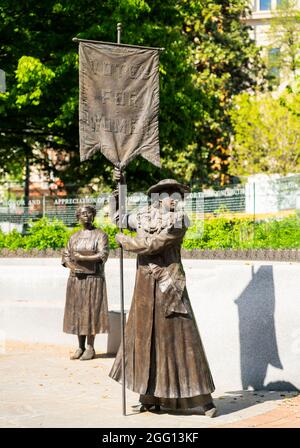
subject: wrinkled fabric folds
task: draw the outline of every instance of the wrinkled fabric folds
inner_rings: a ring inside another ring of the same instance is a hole
[[[186,228],[176,229],[172,227],[166,227],[150,234],[138,229],[136,237],[125,236],[122,240],[123,249],[138,253],[136,279],[134,293],[126,327],[125,341],[126,355],[125,359],[126,371],[126,384],[127,388],[144,396],[176,399],[198,397],[203,394],[208,395],[214,391],[214,384],[190,302],[185,284],[185,274],[181,263],[180,248]],[[110,373],[110,377],[121,383],[122,348],[120,347],[115,361]],[[130,221],[132,228],[134,219]],[[167,283],[166,289],[162,284]]]
[[[99,151],[116,166],[123,168],[136,156],[141,155],[156,166],[160,166],[158,117],[159,111],[159,54],[157,49],[147,49],[135,47],[127,47],[98,43],[79,42],[79,81],[80,89],[79,112],[80,146],[80,155],[81,161],[89,159],[95,152]]]
[[[94,335],[100,333],[107,333],[109,329],[107,294],[104,267],[109,251],[108,237],[104,232],[99,229],[79,231],[70,237],[67,246],[64,250],[62,256],[62,265],[66,267],[72,266],[67,285],[65,309],[64,313],[63,332],[78,335]],[[79,262],[74,259],[74,252],[99,254],[99,262]]]

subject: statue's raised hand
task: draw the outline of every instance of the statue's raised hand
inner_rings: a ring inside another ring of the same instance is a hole
[[[116,167],[114,167],[113,176],[114,181],[118,183],[119,182],[123,183],[122,184],[126,183],[125,174],[120,168]]]
[[[122,233],[118,233],[115,237],[116,242],[120,245],[118,246],[122,246],[122,245],[124,241],[125,238],[126,240],[126,235],[125,235]]]

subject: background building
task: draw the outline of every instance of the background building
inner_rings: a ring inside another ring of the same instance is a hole
[[[293,46],[299,49],[300,37],[300,0],[292,0],[288,3],[287,0],[250,0],[252,12],[251,16],[246,19],[246,23],[251,26],[252,30],[250,32],[252,38],[256,41],[257,45],[264,48],[264,55],[272,75],[277,79],[279,85],[285,84],[291,81],[295,74],[295,70],[291,68],[291,53],[295,52]],[[290,48],[284,43],[288,40],[284,36],[285,33],[290,33]],[[284,21],[284,16],[288,17],[289,13],[293,18],[288,23]],[[284,12],[275,12],[281,9],[282,6]],[[275,30],[274,25],[276,19],[277,29]],[[299,9],[299,15],[294,13]],[[281,26],[277,23],[281,20],[282,24]],[[282,55],[286,52],[286,56]]]
[[[270,26],[270,22],[272,18],[272,13],[277,7],[281,2],[281,0],[251,0],[252,15],[248,18],[247,22],[253,29],[251,32],[251,36],[256,42],[258,46],[265,46],[269,45],[270,41],[269,34]]]

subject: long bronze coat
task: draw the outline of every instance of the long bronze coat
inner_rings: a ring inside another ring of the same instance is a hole
[[[101,230],[95,228],[91,230],[81,230],[72,235],[69,240],[68,244],[62,255],[62,265],[67,267],[72,265],[74,269],[70,269],[70,274],[67,285],[65,310],[64,315],[63,331],[67,333],[79,335],[94,335],[98,333],[107,333],[109,329],[108,310],[107,297],[104,266],[109,253],[108,236]],[[101,260],[97,262],[84,261],[84,262],[75,261],[73,257],[74,252],[78,252],[84,254],[99,254]]]
[[[186,288],[185,276],[181,261],[180,248],[186,229],[182,215],[170,214],[163,215],[154,207],[141,211],[138,215],[129,215],[129,227],[137,229],[137,237],[125,236],[122,245],[124,249],[138,254],[136,280],[133,298],[125,333],[126,359],[126,387],[142,395],[180,399],[186,399],[187,403],[186,407],[194,407],[201,403],[196,401],[191,405],[193,398],[209,394],[214,391],[214,385]],[[109,376],[120,382],[122,353],[120,348]]]

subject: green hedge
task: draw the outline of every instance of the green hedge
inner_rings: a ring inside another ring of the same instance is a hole
[[[49,248],[55,249],[59,249],[65,246],[72,232],[66,227],[62,221],[55,219],[50,221],[48,218],[42,218],[29,224],[28,233],[27,235],[22,235],[15,230],[14,230],[7,234],[0,231],[0,248],[7,248],[13,250],[20,248],[27,250],[34,248],[41,250]]]
[[[291,217],[267,222],[256,222],[255,224],[249,219],[232,219],[219,217],[207,220],[194,225],[188,229],[183,245],[185,249],[245,249],[256,248],[285,249],[300,248],[300,220],[295,216]],[[12,250],[20,248],[27,250],[35,248],[41,250],[49,248],[54,249],[60,249],[65,246],[71,234],[80,228],[76,228],[71,230],[65,226],[63,222],[56,219],[50,221],[47,217],[31,223],[30,223],[27,235],[22,235],[15,230],[7,234],[0,231],[0,249],[5,248]],[[105,225],[101,228],[108,234],[111,249],[118,248],[114,237],[119,230],[116,226]]]
[[[202,249],[287,249],[300,248],[300,219],[296,216],[292,216],[284,219],[259,222],[254,222],[250,219],[240,219],[218,218],[210,219],[205,221],[202,229],[196,229],[194,225],[187,232],[183,245],[184,248],[189,250],[197,248]]]

